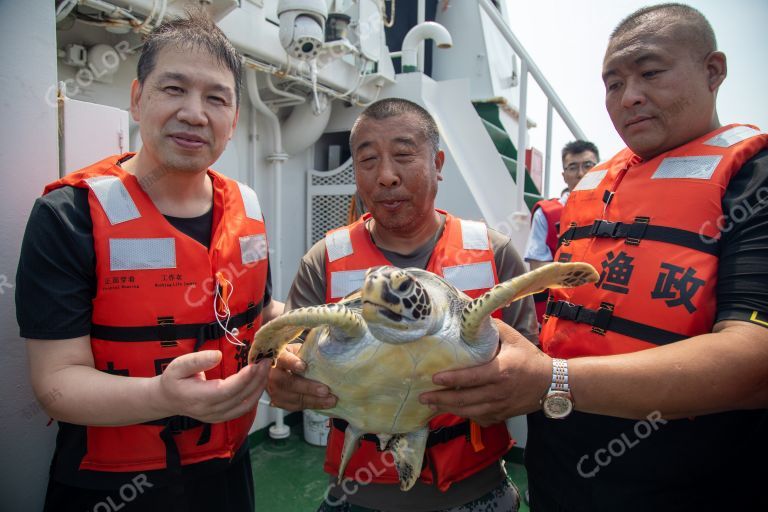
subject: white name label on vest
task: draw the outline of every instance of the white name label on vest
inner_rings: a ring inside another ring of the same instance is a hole
[[[349,229],[341,229],[329,234],[325,237],[326,249],[329,261],[332,262],[349,255],[353,253],[353,249]]]
[[[489,247],[489,243],[486,225],[481,222],[464,220],[460,220],[462,233],[462,238],[463,248],[466,250],[487,250]]]
[[[651,179],[679,179],[684,178],[709,180],[723,156],[718,155],[713,155],[711,156],[668,157],[664,159],[651,177]]]
[[[258,234],[256,235],[245,236],[239,238],[240,243],[242,264],[246,264],[253,263],[267,258],[268,251],[267,240],[265,234]]]
[[[341,298],[361,288],[364,280],[367,269],[362,270],[340,271],[331,273],[331,297],[335,299],[337,298]]]
[[[87,179],[86,182],[93,192],[112,225],[135,219],[141,216],[135,204],[125,186],[119,178],[112,176],[100,176]]]
[[[719,147],[729,147],[737,143],[762,133],[760,131],[748,126],[738,126],[728,129],[703,143],[707,145]]]
[[[446,280],[458,289],[463,291],[494,287],[495,283],[491,261],[448,267],[443,267],[443,274]]]
[[[238,182],[239,187],[243,201],[246,214],[247,217],[261,222],[263,219],[259,201],[256,192],[246,185]]]
[[[600,184],[607,174],[608,170],[593,171],[585,174],[574,189],[574,191],[593,190]]]
[[[136,270],[165,269],[176,268],[175,238],[149,238],[147,239],[109,239],[110,259],[110,271]]]

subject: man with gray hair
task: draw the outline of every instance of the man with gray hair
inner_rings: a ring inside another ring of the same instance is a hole
[[[358,193],[369,213],[347,226],[331,231],[304,256],[287,300],[287,309],[336,302],[359,287],[366,269],[382,265],[422,268],[443,276],[458,265],[485,269],[482,273],[467,271],[463,291],[474,298],[482,294],[490,284],[509,279],[524,272],[523,264],[508,238],[479,222],[465,221],[435,208],[434,204],[445,156],[439,148],[438,129],[431,115],[419,105],[403,99],[391,98],[376,102],[362,111],[349,136]],[[424,466],[413,489],[401,491],[398,476],[392,462],[373,439],[364,438],[348,463],[339,485],[336,481],[347,423],[333,419],[324,467],[332,480],[319,512],[370,511],[429,511],[466,512],[473,510],[517,510],[518,495],[507,479],[500,460],[512,445],[503,418],[478,429],[464,418],[443,414],[431,419]],[[269,393],[276,405],[291,410],[331,408],[336,399],[325,385],[300,377],[305,365],[294,355],[299,344],[290,345],[280,356],[270,374]],[[502,310],[501,318],[534,342],[536,335],[531,299],[523,299]],[[485,242],[468,250],[464,236]]]

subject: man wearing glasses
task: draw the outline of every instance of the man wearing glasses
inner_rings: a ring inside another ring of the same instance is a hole
[[[563,177],[567,187],[563,192],[560,198],[544,199],[535,204],[532,211],[532,225],[525,253],[524,259],[529,262],[531,271],[552,261],[557,248],[559,225],[560,216],[570,194],[584,174],[596,166],[599,161],[599,150],[592,142],[581,140],[576,140],[568,143],[562,148]],[[538,322],[541,323],[548,294],[546,290],[534,295]]]

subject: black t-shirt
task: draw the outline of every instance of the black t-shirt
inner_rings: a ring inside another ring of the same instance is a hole
[[[23,240],[17,275],[16,298],[17,319],[22,337],[34,339],[70,339],[90,334],[91,328],[92,300],[96,294],[95,255],[87,188],[61,187],[35,201]],[[52,465],[52,478],[66,485],[96,489],[116,489],[138,473],[115,473],[77,470],[86,448],[86,427],[59,421],[56,451]],[[213,210],[197,218],[166,217],[175,228],[209,248],[212,231]],[[184,467],[182,476],[185,481],[191,481],[202,476],[226,470],[234,463],[240,464],[247,455],[247,443],[243,443],[233,460],[216,459]],[[169,476],[163,471],[144,471],[155,485],[169,484]],[[268,271],[264,300],[265,307],[271,300],[271,279]]]
[[[529,431],[526,452],[526,461],[534,508],[541,511],[609,511],[768,510],[763,490],[766,473],[764,461],[768,459],[768,411],[751,409],[662,422],[651,410],[648,418],[640,421],[576,412],[563,420],[546,419],[540,411],[528,416]],[[722,240],[718,274],[716,321],[741,320],[768,327],[768,167],[768,151],[762,151],[746,163],[731,180],[723,198]]]

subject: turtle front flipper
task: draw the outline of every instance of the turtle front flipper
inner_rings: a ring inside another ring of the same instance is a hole
[[[366,324],[361,315],[343,305],[333,304],[334,305],[315,306],[296,309],[288,312],[274,319],[262,327],[256,334],[248,355],[249,364],[264,357],[276,357],[289,342],[295,339],[306,329],[327,325],[338,332],[338,338],[355,338],[363,336],[366,331]]]
[[[408,491],[414,486],[420,475],[429,432],[426,427],[419,430],[405,434],[397,435],[393,436],[388,445],[388,449],[393,456],[396,469],[399,477],[401,490]]]
[[[498,284],[480,297],[467,304],[463,312],[461,330],[462,338],[469,344],[485,338],[484,330],[492,327],[486,320],[494,311],[526,296],[551,288],[561,288],[574,287],[598,281],[599,275],[589,263],[577,262],[562,263],[556,262],[541,267],[512,279]]]

